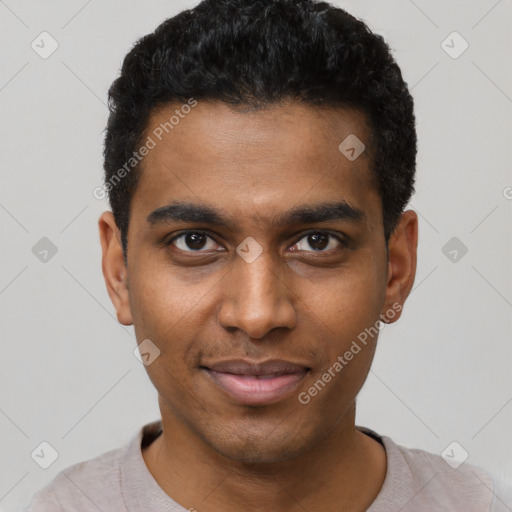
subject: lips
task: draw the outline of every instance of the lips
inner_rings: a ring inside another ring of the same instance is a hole
[[[308,367],[288,361],[280,360],[271,360],[263,362],[253,362],[242,360],[230,360],[201,367],[210,379],[224,394],[237,403],[248,405],[269,405],[282,400],[291,395],[309,371]]]

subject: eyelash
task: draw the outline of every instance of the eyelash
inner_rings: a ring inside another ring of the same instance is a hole
[[[312,234],[323,234],[331,237],[338,241],[342,249],[348,248],[349,244],[341,237],[339,235],[329,231],[316,229],[312,229],[302,233],[291,246],[295,245],[304,238]],[[194,233],[204,235],[218,243],[212,235],[205,231],[195,230],[187,230],[176,235],[168,241],[163,244],[166,246],[173,245],[174,241],[191,233]],[[305,252],[312,252],[318,254],[329,254],[340,249],[340,248],[335,249],[314,251],[315,250]],[[189,253],[200,253],[206,251],[194,250],[184,251],[180,249],[176,248],[179,251]],[[303,251],[295,251],[299,253]]]

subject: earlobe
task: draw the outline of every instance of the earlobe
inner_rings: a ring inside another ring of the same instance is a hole
[[[408,210],[402,214],[399,222],[396,228],[390,237],[388,244],[388,270],[387,277],[386,296],[384,308],[381,314],[381,318],[384,323],[393,323],[400,317],[403,305],[411,290],[415,279],[417,258],[418,222],[417,214],[413,210]]]
[[[100,217],[98,222],[100,241],[102,249],[102,269],[107,290],[111,300],[116,310],[118,321],[124,325],[133,325],[132,317],[130,309],[129,296],[127,277],[127,269],[124,261],[119,229],[118,229],[112,212],[106,211]]]

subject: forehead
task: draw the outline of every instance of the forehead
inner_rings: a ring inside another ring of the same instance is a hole
[[[176,103],[166,105],[151,114],[142,141],[151,141],[152,148],[143,159],[140,169],[141,175],[132,203],[132,213],[144,215],[173,201],[180,200],[217,206],[225,212],[229,209],[241,215],[249,213],[255,218],[269,211],[285,210],[299,202],[306,204],[344,200],[361,210],[366,197],[374,193],[373,177],[370,171],[369,131],[364,115],[354,110],[339,108],[317,108],[294,102],[283,103],[261,110],[238,111],[221,102],[199,101],[195,107],[186,108]],[[350,147],[362,143],[354,149],[359,152],[363,144],[367,147],[357,159],[347,158],[345,140]]]

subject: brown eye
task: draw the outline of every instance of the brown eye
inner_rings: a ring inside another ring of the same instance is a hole
[[[314,233],[316,234],[311,234],[307,236],[307,240],[309,245],[315,250],[322,250],[327,247],[329,243],[329,239],[330,235],[327,235],[323,233]]]
[[[209,236],[202,232],[192,231],[183,233],[175,237],[168,242],[181,250],[187,252],[200,252],[202,249],[211,250],[215,249],[216,243]],[[211,241],[210,245],[208,247],[208,241]]]
[[[314,231],[306,234],[293,246],[298,248],[291,250],[302,251],[325,252],[345,247],[347,246],[340,238],[328,232]],[[302,240],[306,240],[305,244]]]

